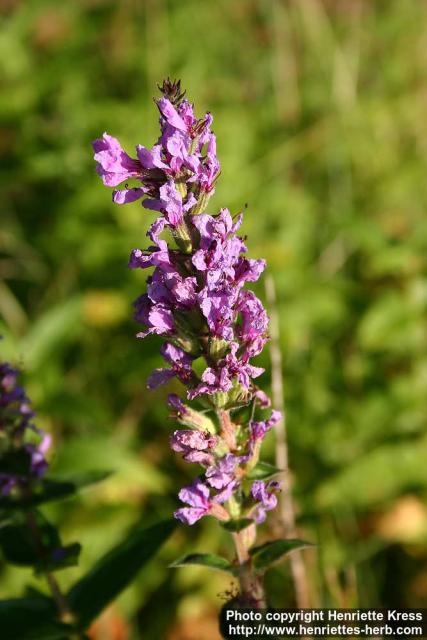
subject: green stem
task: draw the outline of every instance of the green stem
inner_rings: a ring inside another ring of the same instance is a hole
[[[251,525],[237,533],[232,534],[233,540],[235,545],[237,558],[239,566],[239,581],[240,591],[238,600],[240,607],[262,608],[266,608],[266,602],[263,583],[263,577],[256,574],[253,568],[249,552],[249,548],[253,543],[256,533],[256,529],[255,525]]]
[[[59,584],[52,572],[45,570],[43,572],[56,605],[60,616],[60,620],[67,624],[72,624],[75,622],[75,618],[68,604],[64,594],[62,592]],[[27,523],[33,537],[37,553],[41,561],[43,561],[45,557],[44,547],[41,534],[34,511],[28,510],[26,513]],[[70,640],[83,640],[84,636],[77,632],[75,632],[70,635]]]

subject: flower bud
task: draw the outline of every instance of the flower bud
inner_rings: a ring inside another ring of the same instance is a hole
[[[204,413],[195,410],[184,404],[176,394],[170,394],[168,398],[168,402],[177,421],[181,424],[197,430],[209,432],[211,434],[216,434],[217,430],[212,420]]]
[[[224,357],[229,347],[229,343],[222,339],[215,336],[211,336],[209,340],[208,345],[208,353],[213,359],[217,361]]]

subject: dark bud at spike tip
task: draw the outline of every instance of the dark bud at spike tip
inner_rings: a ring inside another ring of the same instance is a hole
[[[171,80],[169,77],[163,81],[162,85],[159,84],[157,85],[161,93],[175,106],[179,106],[182,101],[184,97],[186,92],[181,90],[181,80]]]

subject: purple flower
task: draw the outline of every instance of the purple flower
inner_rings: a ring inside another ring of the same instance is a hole
[[[170,126],[174,128],[182,131],[187,132],[187,126],[169,100],[165,98],[160,98],[157,102],[158,107],[160,112],[164,119]]]
[[[215,182],[219,175],[220,171],[220,165],[216,155],[216,139],[213,134],[209,134],[209,138],[207,144],[206,160],[201,166],[199,173],[197,177],[203,191],[207,193],[213,193],[214,189],[213,189]]]
[[[237,291],[233,288],[212,290],[208,288],[204,288],[198,295],[198,300],[200,308],[208,323],[212,335],[231,341],[234,337],[233,323],[236,313],[234,306],[237,298]]]
[[[45,458],[45,455],[50,447],[52,439],[50,435],[38,430],[42,438],[41,442],[37,445],[29,444],[25,446],[26,451],[30,454],[31,460],[31,474],[35,477],[42,477],[46,470],[47,470],[48,464]]]
[[[143,338],[150,334],[165,335],[172,333],[174,326],[172,311],[165,304],[154,304],[147,294],[143,294],[134,302],[135,312],[134,317],[136,321],[146,326],[148,330],[138,333],[136,337]]]
[[[256,389],[253,394],[254,399],[255,399],[261,408],[267,408],[271,406],[271,401],[270,399],[264,391],[260,389]]]
[[[215,502],[219,504],[222,504],[230,499],[237,488],[238,488],[239,484],[237,478],[228,484],[224,489],[216,494],[214,498]]]
[[[160,169],[167,169],[168,165],[162,160],[162,146],[158,144],[153,146],[151,150],[146,149],[143,145],[137,145],[136,149],[138,158],[143,168],[147,170]]]
[[[274,509],[277,505],[277,498],[275,494],[280,490],[280,484],[274,480],[267,483],[260,480],[255,480],[252,485],[251,490],[251,495],[258,503],[252,511],[251,517],[253,517],[257,524],[264,522],[266,518],[266,512]]]
[[[171,369],[163,368],[155,369],[150,375],[147,382],[147,388],[154,389],[168,382],[171,378],[176,376],[185,384],[189,382],[193,377],[192,364],[193,359],[180,348],[170,343],[165,343],[161,348],[161,354],[171,365]]]
[[[201,271],[207,271],[208,284],[218,282],[222,275],[232,279],[235,274],[233,267],[237,262],[240,253],[245,252],[246,248],[242,240],[233,234],[240,225],[242,219],[240,215],[234,224],[229,209],[222,209],[219,215],[215,217],[205,214],[194,216],[192,220],[200,235],[200,244],[192,259],[194,266]]]
[[[189,412],[189,407],[183,403],[181,399],[178,395],[174,394],[169,394],[168,399],[168,403],[171,408],[175,410],[176,414],[179,416],[186,416]]]
[[[200,479],[196,479],[193,484],[188,487],[183,488],[178,495],[180,500],[185,504],[190,505],[187,507],[183,507],[174,512],[174,517],[186,524],[191,525],[205,515],[212,515],[220,520],[225,521],[230,519],[228,512],[220,505],[230,497],[227,491],[222,492],[211,498],[210,495],[210,490]]]
[[[178,495],[179,499],[185,504],[190,505],[187,507],[183,507],[174,512],[174,517],[178,519],[185,524],[192,525],[201,518],[209,513],[211,507],[210,494],[209,488],[199,479],[196,479],[191,486],[181,489]]]
[[[278,423],[282,416],[281,411],[273,410],[271,414],[270,418],[265,421],[250,421],[249,425],[250,437],[252,441],[263,439],[267,431],[271,429],[274,425]]]
[[[171,263],[167,243],[159,237],[161,232],[165,229],[166,222],[164,218],[158,218],[150,227],[146,235],[154,242],[154,246],[150,247],[145,251],[138,249],[133,250],[130,257],[129,264],[129,268],[147,268],[153,266],[161,266],[166,269],[170,267]]]
[[[210,129],[213,120],[211,114],[207,113],[204,118],[197,120],[194,114],[192,106],[187,100],[182,100],[175,106],[166,94],[156,102],[160,112],[161,134],[156,144],[149,149],[142,145],[136,145],[136,158],[131,158],[122,148],[118,140],[107,134],[93,143],[97,170],[106,186],[114,187],[131,178],[136,178],[142,185],[113,191],[113,201],[118,204],[130,203],[144,197],[143,206],[149,209],[161,211],[170,226],[175,227],[182,224],[184,215],[196,205],[198,198],[202,198],[205,205],[214,190],[214,183],[220,172],[220,167],[216,154],[216,138]],[[184,177],[183,192],[187,194],[184,199],[174,185],[174,180],[179,178],[182,183]]]
[[[25,393],[24,389],[18,383],[19,371],[7,363],[0,363],[0,429],[2,433],[2,445],[0,455],[0,494],[9,495],[15,488],[26,486],[44,475],[48,465],[45,456],[51,442],[51,436],[35,426],[32,421],[35,414],[31,409],[30,402]],[[28,468],[17,473],[2,471],[2,463],[9,455],[13,455],[19,451],[27,453]]]
[[[197,203],[194,196],[191,192],[184,203],[181,195],[177,190],[173,181],[171,180],[159,188],[159,199],[152,199],[148,198],[144,200],[143,205],[145,208],[163,212],[168,223],[172,227],[176,227],[182,223],[184,219],[184,214],[192,208]]]
[[[239,348],[239,344],[235,342],[231,344],[230,353],[225,356],[225,364],[230,376],[236,377],[241,386],[249,390],[251,378],[256,378],[264,372],[263,368],[254,366],[249,364],[247,355],[245,353],[240,359],[237,355]]]
[[[218,439],[208,432],[204,432],[196,430],[176,430],[170,440],[172,449],[177,452],[184,453],[183,459],[189,462],[193,462],[206,465],[212,464],[214,460],[213,454],[206,451],[212,449],[217,445]]]
[[[235,478],[235,470],[239,460],[237,457],[232,454],[227,454],[217,462],[217,464],[208,468],[205,474],[209,485],[219,490],[224,488],[232,482]]]
[[[253,282],[257,281],[264,270],[266,265],[265,260],[261,259],[256,260],[240,257],[237,264],[235,268],[235,283]]]
[[[173,266],[166,265],[161,267],[156,268],[152,275],[147,280],[148,285],[147,290],[148,295],[153,303],[163,303],[171,305],[174,307],[187,307],[195,304],[196,298],[197,280],[193,277],[184,278],[177,272]]]
[[[141,166],[139,162],[131,158],[122,148],[118,140],[104,132],[102,138],[98,139],[93,142],[93,148],[95,152],[94,158],[96,162],[96,168],[98,173],[102,178],[104,184],[110,187],[114,187],[122,182],[131,178],[137,178],[141,176]]]
[[[216,368],[210,367],[206,368],[203,373],[201,379],[201,383],[188,392],[188,398],[193,399],[198,396],[204,394],[211,395],[220,392],[225,392],[230,391],[233,387],[233,383],[237,382],[244,390],[250,389],[251,379],[257,377],[263,373],[264,368],[256,367],[248,363],[246,354],[243,358],[238,358],[237,354],[239,347],[239,343],[233,342],[230,346],[230,351],[218,364]]]
[[[254,342],[259,338],[265,336],[268,326],[268,316],[261,302],[252,291],[242,291],[239,297],[239,301],[237,307],[241,317],[241,324],[239,332],[240,338],[246,342]]]
[[[131,203],[142,198],[147,192],[147,188],[143,187],[132,187],[113,191],[113,202],[116,204],[126,204]]]
[[[203,394],[212,395],[221,392],[226,392],[232,389],[232,381],[226,368],[215,369],[211,367],[207,367],[204,371],[201,377],[201,383],[187,392],[188,399],[191,400]]]

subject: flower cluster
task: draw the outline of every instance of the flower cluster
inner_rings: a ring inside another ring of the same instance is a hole
[[[126,180],[137,179],[138,186],[113,190],[113,201],[122,204],[143,198],[143,206],[161,214],[150,226],[147,235],[151,242],[149,248],[132,250],[129,262],[131,269],[151,269],[146,290],[135,302],[135,320],[143,326],[139,338],[154,334],[164,337],[161,353],[167,365],[152,372],[148,380],[148,387],[154,389],[176,377],[186,388],[187,401],[197,400],[206,410],[195,410],[174,394],[168,398],[172,413],[186,429],[176,430],[171,439],[171,447],[187,461],[201,465],[204,475],[179,492],[179,499],[186,505],[176,511],[175,517],[191,525],[206,514],[225,520],[245,517],[262,523],[266,512],[276,506],[278,483],[248,479],[258,461],[261,442],[267,431],[280,419],[280,414],[273,411],[269,419],[254,421],[254,412],[269,406],[269,399],[253,382],[264,371],[250,360],[260,354],[267,340],[268,316],[260,300],[245,285],[258,279],[265,267],[265,261],[246,258],[246,243],[237,233],[244,215],[233,216],[225,207],[215,216],[204,213],[219,173],[215,134],[211,131],[212,117],[208,112],[201,120],[195,117],[192,105],[183,97],[179,84],[166,81],[161,88],[162,96],[157,102],[160,115],[161,136],[151,150],[137,144],[135,158],[131,158],[116,139],[107,134],[93,143],[98,172],[107,186],[117,187]],[[161,235],[167,230],[171,233],[173,241],[168,243]],[[249,408],[251,417],[245,419],[239,415]]]
[[[31,409],[30,402],[23,388],[18,383],[19,371],[4,361],[0,365],[0,494],[9,495],[16,490],[26,490],[32,482],[42,477],[47,469],[47,464],[45,455],[50,445],[50,436],[34,425],[32,421],[35,414]]]

